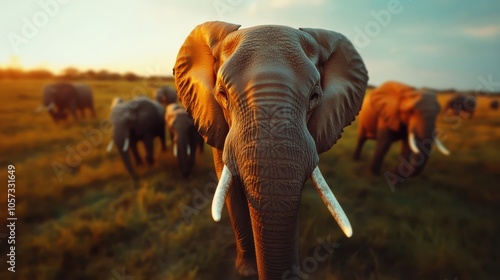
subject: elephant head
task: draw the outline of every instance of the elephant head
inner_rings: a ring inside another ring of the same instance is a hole
[[[161,87],[156,90],[154,98],[161,104],[165,106],[176,102],[177,100],[177,94],[174,88],[171,87],[167,85]]]
[[[42,94],[42,103],[36,110],[36,112],[43,112],[45,111],[49,113],[53,120],[55,122],[66,119],[68,115],[64,110],[67,106],[68,100],[71,100],[71,96],[75,94],[75,89],[72,84],[66,83],[47,84],[43,89]]]
[[[145,97],[138,97],[130,101],[124,102],[120,99],[116,98],[113,102],[110,119],[113,125],[113,139],[108,146],[108,151],[110,151],[114,143],[116,145],[127,171],[131,174],[134,179],[138,178],[132,167],[129,152],[130,149],[135,159],[136,165],[142,165],[142,160],[137,149],[137,141],[143,141],[146,152],[146,160],[149,165],[154,164],[154,159],[153,155],[154,149],[154,137],[160,137],[162,150],[166,151],[165,140],[165,119],[164,121],[165,109],[160,104]]]
[[[207,22],[196,27],[187,38],[179,51],[174,69],[175,79],[180,99],[194,119],[195,126],[208,144],[215,148],[215,152],[222,151],[221,166],[216,166],[220,177],[212,205],[212,215],[216,221],[220,219],[225,197],[232,193],[242,193],[248,219],[251,226],[248,234],[238,225],[247,222],[238,219],[241,215],[229,209],[235,235],[251,235],[243,243],[255,244],[255,256],[260,279],[278,278],[293,265],[298,263],[298,215],[302,190],[307,179],[311,178],[321,197],[347,236],[353,234],[350,224],[320,172],[318,166],[318,154],[329,150],[341,136],[344,127],[350,124],[358,113],[365,92],[368,76],[362,60],[348,39],[336,32],[319,29],[295,29],[284,26],[258,26],[239,30],[239,25],[222,22]]]
[[[175,103],[167,106],[166,111],[165,118],[168,129],[170,133],[173,146],[173,154],[178,160],[183,177],[188,177],[194,165],[197,145],[199,140],[199,136],[194,124],[192,117],[188,114],[184,108]]]
[[[412,165],[413,175],[418,175],[423,169],[429,157],[433,143],[444,154],[448,155],[449,151],[444,146],[438,138],[435,131],[436,119],[440,111],[440,106],[436,97],[435,92],[424,89],[417,89],[401,83],[395,82],[386,82],[371,93],[369,105],[376,111],[379,119],[378,130],[380,131],[382,127],[394,132],[395,134],[400,133],[403,140],[413,155],[407,154],[402,155]],[[375,159],[375,163],[382,161]],[[380,139],[376,141],[384,141]]]

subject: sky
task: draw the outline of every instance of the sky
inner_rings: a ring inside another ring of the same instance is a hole
[[[58,72],[67,67],[72,66],[82,70],[96,70],[105,69],[123,73],[129,71],[144,75],[170,75],[177,53],[185,38],[195,26],[206,21],[218,20],[241,24],[242,28],[266,24],[286,25],[297,28],[308,27],[328,29],[342,33],[350,39],[363,58],[369,72],[369,84],[378,85],[390,79],[421,87],[468,89],[493,89],[500,92],[500,1],[494,0],[464,1],[441,0],[415,1],[410,0],[352,1],[310,0],[172,0],[36,0],[0,0],[0,67],[20,66],[26,69],[45,68]]]

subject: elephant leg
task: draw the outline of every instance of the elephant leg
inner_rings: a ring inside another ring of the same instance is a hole
[[[165,152],[167,150],[166,143],[165,129],[165,125],[164,124],[162,128],[160,128],[160,132],[159,136],[161,143],[161,148],[162,152]]]
[[[189,138],[188,140],[190,148],[190,152],[189,159],[190,167],[194,166],[196,154],[196,150],[198,146],[199,141],[198,141],[196,129],[195,128],[191,128],[189,132]]]
[[[80,109],[79,110],[80,114],[82,119],[85,119],[85,110],[86,109],[82,108]]]
[[[248,207],[248,203],[242,187],[238,182],[238,180],[233,180],[226,200],[226,204],[231,222],[236,241],[236,245],[237,255],[235,263],[235,267],[240,274],[246,276],[257,275],[257,270],[255,248],[250,216]],[[224,165],[222,159],[222,151],[215,148],[212,148],[215,167],[218,178],[219,179]]]
[[[410,145],[409,147],[408,139],[403,139],[402,141],[401,150],[401,154],[402,158],[403,158],[408,162],[410,162],[410,154],[412,153],[411,150]]]
[[[77,113],[77,109],[76,102],[71,102],[69,108],[70,111],[75,121],[79,121],[79,119]]]
[[[353,158],[356,162],[357,161],[360,159],[362,148],[367,139],[367,137],[363,136],[359,136],[357,144],[354,155],[353,154]]]
[[[204,140],[202,136],[197,132],[196,131],[197,136],[196,136],[198,140],[198,145],[200,154],[203,154],[204,150]]]
[[[128,151],[121,151],[119,152],[125,167],[134,180],[138,180],[138,177],[133,168],[131,162],[130,157]]]
[[[377,142],[374,157],[371,166],[371,172],[376,175],[380,174],[380,170],[383,162],[383,160],[391,145],[394,140],[394,138],[393,134],[390,130],[386,129],[382,130],[378,130],[377,133]]]
[[[146,161],[151,167],[154,163],[154,155],[153,157],[154,151],[154,138],[152,135],[148,135],[143,139],[146,152]]]
[[[137,143],[138,141],[134,139],[133,141],[131,138],[130,146],[130,150],[131,150],[134,157],[135,163],[139,166],[143,164],[143,161],[138,152],[137,147]]]

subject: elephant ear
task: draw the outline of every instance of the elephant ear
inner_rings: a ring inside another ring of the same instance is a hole
[[[228,132],[228,127],[222,109],[215,99],[213,93],[216,80],[216,61],[219,43],[230,33],[239,29],[240,25],[233,24],[214,21],[216,22],[207,22],[197,26],[188,36],[179,51],[174,68],[175,81],[178,92],[178,97],[194,120],[195,125],[200,133],[208,144],[221,150],[223,149],[225,139]]]
[[[412,104],[412,100],[416,100],[418,96],[410,94],[416,89],[410,86],[396,82],[390,81],[381,85],[370,94],[370,101],[368,105],[372,107],[377,113],[379,118],[392,130],[399,130],[403,115],[401,110],[405,111],[411,108]],[[403,100],[407,100],[404,103]]]
[[[316,143],[317,152],[322,153],[329,150],[340,138],[344,127],[350,125],[359,112],[366,89],[368,78],[367,71],[361,58],[350,41],[343,35],[339,33],[321,29],[299,28],[313,37],[318,44],[319,49],[318,62],[317,66],[321,74],[322,102],[312,114],[308,122],[308,129]]]

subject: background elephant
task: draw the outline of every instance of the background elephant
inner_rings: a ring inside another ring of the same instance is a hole
[[[154,149],[154,138],[159,137],[161,141],[162,150],[166,151],[165,140],[165,118],[164,120],[165,109],[158,103],[145,97],[139,97],[127,102],[124,102],[119,100],[113,101],[114,104],[111,110],[111,121],[113,125],[113,139],[108,147],[108,151],[110,151],[114,142],[126,168],[129,173],[134,179],[138,178],[132,166],[129,154],[129,150],[131,150],[137,165],[141,165],[143,162],[137,150],[137,142],[141,140],[144,144],[146,152],[146,160],[149,165],[154,164],[154,159],[153,155]]]
[[[55,122],[66,119],[68,110],[75,120],[78,120],[77,111],[78,110],[83,118],[86,116],[84,110],[87,108],[91,111],[92,117],[95,118],[95,113],[92,92],[89,86],[81,83],[73,83],[62,82],[48,85],[46,85],[43,89],[42,105],[36,111],[48,111],[54,121]]]
[[[408,176],[417,175],[422,171],[428,159],[433,143],[445,154],[449,153],[444,147],[435,134],[435,126],[436,118],[440,111],[440,106],[434,93],[423,89],[419,90],[398,82],[386,82],[377,88],[365,98],[359,115],[358,138],[358,143],[353,158],[359,161],[363,145],[367,139],[377,139],[377,144],[371,166],[372,173],[379,174],[383,160],[392,143],[401,139],[402,143],[401,156],[397,172]]]
[[[203,143],[198,132],[194,124],[192,117],[188,114],[184,108],[175,103],[167,106],[166,111],[165,118],[167,126],[172,142],[174,156],[178,159],[180,169],[183,177],[188,177],[194,165],[196,152],[197,147],[203,148]]]
[[[443,110],[443,115],[447,113],[450,109],[456,115],[460,114],[460,112],[464,112],[469,113],[469,118],[472,118],[477,104],[475,97],[471,95],[467,95],[459,94],[451,98],[446,104]]]
[[[499,101],[496,99],[492,99],[494,100],[491,100],[490,104],[490,108],[493,110],[497,110],[499,106]]]
[[[213,200],[212,213],[214,220],[219,221],[225,201],[236,239],[237,256],[235,266],[240,274],[247,275],[258,273],[259,279],[282,279],[294,265],[298,265],[298,216],[302,191],[306,180],[310,177],[321,197],[347,236],[351,236],[352,230],[348,220],[325,181],[318,167],[318,154],[329,150],[341,136],[342,129],[351,123],[359,111],[366,88],[368,76],[362,60],[348,39],[336,32],[309,28],[296,29],[284,26],[258,26],[239,30],[239,25],[222,22],[207,22],[196,27],[186,39],[179,51],[174,69],[176,84],[180,99],[194,119],[195,126],[208,144],[213,146],[214,162],[219,181]]]
[[[155,91],[154,96],[155,100],[156,100],[161,104],[165,106],[177,102],[177,94],[175,89],[170,86],[166,85],[160,87]]]

